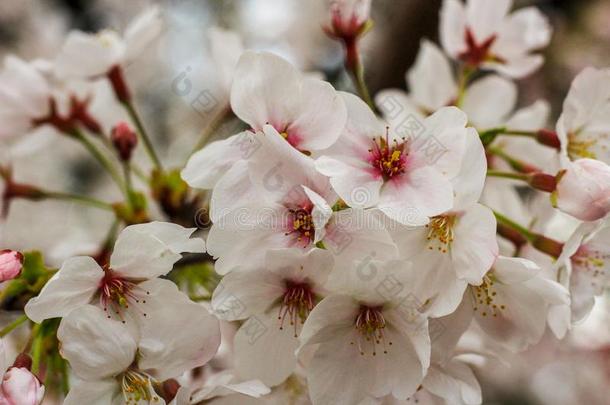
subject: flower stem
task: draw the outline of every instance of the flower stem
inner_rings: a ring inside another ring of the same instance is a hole
[[[162,171],[163,169],[161,162],[154,148],[151,140],[147,132],[144,127],[139,115],[136,110],[131,101],[124,101],[122,103],[137,128],[146,150],[148,154],[156,168]]]
[[[40,333],[40,325],[36,325],[33,331],[34,339],[33,337],[31,352],[32,350],[32,365],[31,372],[37,375],[39,371],[41,358],[42,354],[42,348],[43,338]]]
[[[44,191],[44,197],[48,198],[79,203],[104,210],[113,211],[112,205],[103,201],[98,200],[94,198],[86,196],[67,193],[57,192],[52,192]]]
[[[108,159],[81,131],[77,129],[73,129],[70,133],[71,137],[72,136],[82,144],[104,168],[110,175],[122,191],[124,189],[124,185],[120,175],[119,174],[112,163]]]
[[[519,224],[505,216],[494,210],[494,214],[499,224],[503,225],[516,231],[528,241],[531,242],[536,238],[535,234]]]
[[[523,173],[518,173],[506,172],[494,170],[488,170],[487,172],[487,176],[492,177],[506,178],[511,179],[527,181],[527,175]]]
[[[349,73],[360,97],[364,100],[371,109],[375,112],[375,107],[364,78],[364,67],[361,60],[357,45],[358,41],[355,39],[348,41],[344,41],[346,52],[346,57],[345,66]]]
[[[457,97],[455,101],[455,106],[460,107],[464,100],[466,93],[466,88],[471,78],[477,70],[464,64],[460,70],[460,75],[458,85],[458,93]]]
[[[521,173],[527,173],[540,172],[541,170],[535,166],[528,163],[522,161],[511,156],[501,149],[493,147],[488,147],[487,152],[500,158],[510,165],[513,169]]]
[[[24,323],[28,320],[28,317],[24,314],[0,330],[0,337],[3,337],[7,335],[15,329]]]
[[[555,258],[559,257],[563,249],[563,244],[545,236],[531,231],[520,225],[514,221],[501,214],[494,210],[494,214],[498,222],[498,233],[513,242],[517,248],[520,248],[527,240],[534,248]]]
[[[219,129],[223,122],[232,115],[232,109],[227,105],[218,113],[214,116],[208,125],[203,129],[201,133],[198,141],[194,147],[190,155],[194,154],[196,152],[202,148],[207,142],[211,134]]]

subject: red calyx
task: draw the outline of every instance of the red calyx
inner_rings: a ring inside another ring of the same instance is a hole
[[[123,162],[126,162],[130,160],[133,151],[137,145],[137,135],[126,122],[120,122],[112,129],[111,140],[120,157]]]

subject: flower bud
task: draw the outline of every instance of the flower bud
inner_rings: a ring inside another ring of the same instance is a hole
[[[24,259],[23,255],[19,252],[11,250],[2,250],[0,253],[0,282],[11,280],[17,277],[21,274]]]
[[[370,16],[371,0],[334,0],[331,4],[331,27],[327,30],[330,35],[338,38],[347,39],[353,39],[362,34],[366,28],[366,24],[369,20]]]
[[[126,122],[120,122],[112,129],[111,140],[120,157],[123,162],[126,162],[130,160],[133,151],[137,145],[137,135]]]
[[[45,389],[36,376],[31,373],[27,368],[11,367],[6,373],[0,386],[0,404],[7,405],[39,405],[43,400]]]
[[[591,159],[580,159],[565,164],[564,169],[557,177],[557,187],[553,195],[553,202],[556,207],[580,220],[587,221],[593,221],[605,217],[610,211],[610,167],[603,162]]]

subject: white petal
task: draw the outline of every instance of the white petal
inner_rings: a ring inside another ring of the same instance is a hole
[[[372,174],[368,164],[354,159],[347,159],[343,157],[323,156],[316,160],[315,164],[318,171],[323,174],[330,177],[330,182],[336,192],[350,207],[359,208],[366,208],[375,205],[379,198],[379,191],[383,181]]]
[[[418,136],[413,138],[413,152],[421,160],[434,167],[445,176],[450,179],[458,174],[461,166],[462,160],[466,146],[467,132],[467,117],[465,113],[456,107],[443,107],[427,118],[422,122],[425,132]]]
[[[544,63],[544,57],[540,55],[526,55],[522,56],[516,57],[507,60],[506,63],[488,62],[483,63],[481,67],[493,70],[508,77],[515,79],[519,79],[529,75],[538,69]]]
[[[500,126],[512,111],[516,105],[517,99],[517,91],[516,84],[509,80],[496,75],[490,75],[476,81],[468,87],[463,103],[462,108],[468,115],[470,121],[475,127],[484,129]]]
[[[416,226],[428,223],[428,218],[450,210],[453,204],[453,190],[450,182],[435,169],[429,166],[424,166],[415,170],[411,170],[395,181],[388,182],[382,187],[378,208],[392,219],[402,224]]]
[[[210,230],[207,241],[210,254],[219,259],[215,262],[215,269],[217,273],[224,275],[231,271],[242,270],[251,270],[261,266],[264,262],[266,250],[261,248],[262,245],[268,248],[266,249],[292,247],[292,242],[285,234],[284,229],[279,226],[267,226],[264,222],[255,227],[247,225],[230,227],[226,225],[222,226],[214,225]],[[274,220],[284,218],[284,212],[264,211],[265,219]],[[241,237],[235,240],[235,231],[241,232]],[[248,257],[247,262],[242,259]],[[235,221],[240,221],[238,216]],[[241,252],[237,256],[235,252]]]
[[[60,269],[45,285],[38,296],[29,300],[25,307],[25,311],[29,318],[38,323],[46,319],[65,316],[78,307],[90,303],[105,273],[91,257],[76,257],[67,260]]]
[[[451,57],[457,57],[460,52],[464,51],[466,46],[465,42],[466,20],[466,11],[463,3],[459,0],[444,0],[440,14],[440,40],[444,48]]]
[[[309,315],[301,332],[299,338],[303,347],[307,345],[326,341],[334,338],[334,331],[335,331],[353,326],[353,317],[357,316],[358,303],[350,297],[345,295],[330,295],[322,300],[313,310]]]
[[[258,201],[259,192],[253,184],[250,178],[251,167],[248,161],[241,160],[234,163],[222,176],[215,184],[210,203],[210,219],[216,224],[220,226],[227,226],[236,225],[236,218],[233,217],[235,211],[246,206],[251,207],[255,210],[259,206]],[[237,225],[244,225],[240,221]],[[261,205],[267,201],[262,201]]]
[[[432,112],[451,103],[457,96],[457,88],[451,67],[447,58],[436,45],[427,40],[422,40],[417,58],[414,65],[409,71],[407,75],[407,81],[411,92],[411,96],[416,103],[427,110]]]
[[[546,16],[537,7],[525,7],[514,12],[500,25],[495,29],[498,29],[498,40],[493,44],[492,51],[496,52],[503,57],[508,57],[525,54],[529,51],[539,49],[548,45],[551,39],[552,29]]]
[[[367,256],[382,258],[386,260],[397,258],[398,254],[396,246],[387,229],[388,218],[378,212],[371,210],[347,209],[334,213],[333,217],[327,226],[326,236],[323,242],[325,247],[335,256],[336,262],[346,265],[351,264],[355,260],[362,259]]]
[[[111,69],[113,65],[119,64],[124,54],[124,44],[115,32],[109,31],[104,31],[98,34],[90,34],[79,31],[72,31],[68,36],[55,62],[55,67],[58,75],[71,77],[90,78],[96,76],[105,74]]]
[[[258,379],[268,386],[275,386],[284,381],[295,369],[297,362],[295,352],[299,345],[299,341],[295,334],[294,326],[290,325],[287,318],[281,331],[278,318],[279,307],[275,307],[265,314],[258,314],[246,321],[241,327],[235,336],[235,367],[238,374],[245,379]]]
[[[479,284],[483,276],[491,267],[495,261],[499,250],[496,237],[495,238],[497,222],[491,209],[479,204],[473,204],[464,214],[459,217],[455,230],[454,241],[451,247],[451,255],[455,268],[456,275],[472,284]]]
[[[485,184],[487,173],[487,160],[484,147],[476,130],[472,128],[468,128],[466,134],[465,150],[462,159],[462,164],[458,173],[452,180],[453,187],[455,195],[453,210],[458,211],[465,209],[479,200]]]
[[[498,283],[494,285],[494,290],[497,294],[494,298],[494,302],[505,307],[500,310],[495,310],[496,316],[492,316],[495,311],[484,304],[479,305],[474,317],[483,330],[499,343],[506,346],[510,351],[521,351],[529,345],[537,343],[541,338],[545,330],[548,307],[543,299],[535,292],[527,288],[522,284],[505,285]]]
[[[153,6],[144,11],[132,20],[125,31],[126,57],[131,61],[135,59],[157,38],[161,31],[162,27],[161,12],[159,7]]]
[[[205,244],[201,238],[189,238],[196,229],[192,228],[185,228],[175,224],[162,222],[151,222],[151,223],[132,225],[124,229],[117,239],[110,262],[112,269],[118,273],[130,278],[152,278],[166,274],[172,270],[173,266],[181,257],[180,253],[205,253]]]
[[[250,131],[245,131],[223,140],[216,141],[211,143],[193,155],[188,161],[186,166],[181,173],[182,178],[192,187],[204,189],[212,189],[223,175],[231,168],[236,161],[247,158],[260,147],[260,142],[256,139],[256,135]]]
[[[540,267],[535,263],[527,259],[521,258],[499,256],[493,266],[495,274],[500,281],[505,284],[511,284],[520,283],[530,279],[536,276],[540,270]]]
[[[460,304],[453,313],[442,317],[429,320],[430,332],[430,338],[433,344],[431,358],[433,363],[443,364],[450,360],[454,353],[459,341],[464,333],[471,325],[474,313],[469,297],[463,294],[464,298]],[[466,294],[471,294],[471,291],[466,291]]]
[[[326,282],[329,274],[333,268],[333,254],[326,250],[315,248],[305,252],[301,249],[297,248],[292,248],[288,249],[276,249],[268,251],[266,257],[266,268],[278,277],[295,281],[307,281],[313,284],[314,287],[322,287]]]
[[[496,0],[492,1],[484,0],[468,0],[466,8],[466,15],[469,27],[472,31],[478,43],[482,43],[497,32],[502,22],[508,13],[512,5],[512,0]]]
[[[105,405],[112,404],[114,399],[121,394],[119,383],[111,378],[106,380],[90,381],[80,381],[75,384],[74,383],[64,401],[64,405],[81,405],[85,403],[92,405]]]
[[[425,117],[425,113],[420,110],[420,105],[407,94],[404,90],[394,89],[385,89],[378,92],[375,96],[375,103],[382,113],[385,120],[389,123],[391,131],[400,131],[402,127],[407,123],[410,116],[422,121]]]
[[[287,128],[290,143],[298,149],[304,151],[313,151],[328,148],[338,139],[344,129],[347,118],[347,109],[342,98],[329,83],[314,79],[305,79],[302,84],[301,103],[297,117]]]
[[[283,59],[271,53],[258,53],[246,51],[241,57],[236,68],[231,93],[231,105],[234,112],[237,116],[257,130],[262,129],[265,124],[270,124],[281,131],[296,118],[299,107],[299,97],[301,89],[301,81],[300,74],[295,67]]]
[[[314,225],[315,235],[314,243],[318,242],[324,238],[324,230],[326,225],[332,214],[332,209],[328,203],[318,193],[303,185],[302,187],[305,193],[314,206],[311,214]]]
[[[228,274],[223,278],[213,294],[211,305],[215,313],[219,318],[231,321],[241,319],[245,319],[253,314],[265,312],[277,300],[281,298],[284,291],[284,284],[280,274],[275,274],[265,270],[261,266],[261,270],[246,272],[235,271]]]
[[[442,368],[438,367],[432,367],[423,382],[423,387],[432,393],[446,400],[450,403],[460,403],[476,405],[481,404],[482,400],[481,388],[473,372],[469,366],[462,362],[454,359]]]
[[[140,369],[150,372],[161,381],[170,378],[178,377],[188,370],[204,365],[215,355],[220,344],[220,332],[218,320],[208,312],[205,307],[189,300],[182,292],[178,291],[176,285],[167,280],[156,279],[145,282],[139,285],[150,292],[151,300],[150,304],[151,312],[141,326],[142,337],[139,344],[139,364]]]
[[[75,374],[84,380],[93,381],[115,376],[129,367],[135,359],[137,345],[129,331],[121,322],[109,319],[102,309],[90,305],[86,305],[75,309],[63,319],[58,329],[57,335],[61,345],[60,354],[68,360]]]

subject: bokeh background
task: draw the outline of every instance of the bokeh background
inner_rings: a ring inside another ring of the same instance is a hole
[[[246,48],[275,51],[306,71],[320,72],[339,89],[350,90],[351,84],[343,70],[341,48],[323,33],[321,27],[327,20],[327,2],[323,0],[37,0],[0,0],[0,57],[14,53],[25,59],[53,58],[70,29],[93,31],[108,27],[121,29],[148,4],[160,4],[165,12],[167,24],[160,43],[129,68],[127,74],[149,129],[158,144],[166,161],[179,164],[195,143],[199,134],[214,117],[193,107],[193,100],[203,92],[216,94],[219,78],[210,56],[209,28],[214,26],[233,30],[240,34]],[[478,372],[487,404],[610,404],[610,311],[607,298],[599,301],[591,317],[560,344],[549,336],[522,355],[509,357],[509,364],[494,361]],[[572,78],[585,66],[610,67],[610,0],[515,1],[520,6],[535,4],[549,17],[554,28],[553,44],[545,50],[546,65],[534,75],[519,82],[521,105],[540,99],[547,99],[552,105],[552,123],[556,119]],[[376,25],[362,43],[367,82],[373,94],[383,88],[405,86],[405,72],[413,63],[422,37],[437,40],[440,0],[373,0],[372,17]],[[49,260],[59,261],[69,254],[95,246],[103,238],[108,218],[80,207],[50,202],[40,203],[17,202],[8,219],[0,225],[1,243],[17,248],[38,248],[49,252]],[[20,179],[57,188],[102,195],[110,192],[104,179],[99,177],[95,166],[79,147],[66,140],[54,138],[40,148],[33,159],[19,159],[19,152],[12,153],[11,160]],[[176,91],[176,80],[186,78],[193,84],[189,91]],[[213,136],[220,137],[228,134],[232,128],[220,128]]]

